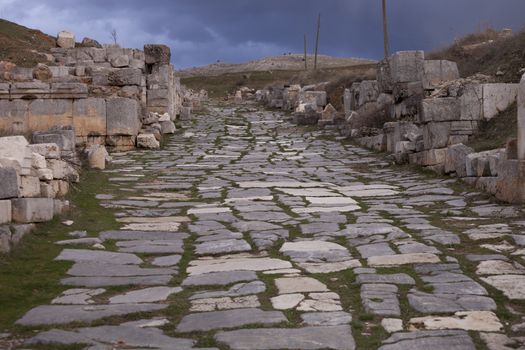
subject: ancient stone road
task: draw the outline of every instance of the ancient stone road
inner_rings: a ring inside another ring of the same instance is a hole
[[[262,111],[251,105],[240,107],[210,107],[209,114],[198,116],[160,152],[138,151],[115,155],[115,169],[107,171],[119,188],[119,194],[99,193],[100,206],[115,209],[122,229],[60,243],[67,245],[57,259],[75,262],[61,283],[71,287],[51,303],[29,311],[17,324],[36,329],[47,327],[26,344],[85,344],[88,349],[138,348],[173,349],[424,349],[514,349],[520,346],[525,297],[525,269],[521,264],[525,251],[524,218],[518,207],[500,206],[448,179],[434,178],[405,169],[395,169],[367,150],[339,142],[330,131],[309,131],[291,126],[282,114]]]

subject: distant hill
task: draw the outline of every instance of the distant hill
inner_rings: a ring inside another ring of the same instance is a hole
[[[6,60],[14,63],[20,66],[27,67],[32,67],[38,63],[47,61],[44,54],[49,52],[51,48],[56,47],[56,39],[38,30],[31,29],[0,18],[0,60]]]
[[[216,76],[225,74],[249,72],[278,71],[299,71],[304,70],[304,55],[295,54],[290,55],[274,56],[239,64],[218,63],[205,66],[186,69],[178,71],[178,75],[183,78],[203,76]],[[372,60],[354,58],[342,58],[323,55],[318,55],[318,68],[322,69],[333,68],[338,68],[356,66],[365,64],[376,63]],[[309,69],[312,69],[314,64],[314,56],[310,54],[307,58]]]

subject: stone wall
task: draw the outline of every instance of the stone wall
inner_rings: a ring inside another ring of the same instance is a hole
[[[7,134],[28,134],[45,131],[55,126],[70,126],[74,128],[78,145],[104,144],[119,150],[135,147],[138,133],[153,134],[158,140],[164,131],[174,130],[174,125],[170,124],[181,110],[180,83],[170,62],[170,49],[163,45],[145,45],[144,50],[126,49],[115,46],[101,47],[73,47],[52,49],[52,66],[39,65],[33,69],[16,69],[17,74],[3,75],[8,78],[0,84],[0,132]],[[160,122],[166,124],[163,129]],[[166,113],[169,117],[162,118]]]
[[[29,232],[33,223],[43,222],[52,220],[54,216],[62,213],[68,208],[69,203],[63,199],[68,192],[71,184],[79,181],[79,176],[71,151],[62,148],[56,143],[46,143],[52,140],[51,134],[44,134],[39,139],[43,143],[31,144],[22,136],[0,137],[0,177],[2,181],[0,188],[0,253],[6,253],[20,240],[21,236]],[[57,130],[54,139],[59,139],[66,148],[71,144],[72,130]]]

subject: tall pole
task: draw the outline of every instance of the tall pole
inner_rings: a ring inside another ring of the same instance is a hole
[[[384,43],[384,50],[385,58],[388,58],[390,54],[389,53],[389,45],[388,30],[387,9],[386,0],[382,0],[383,20]]]
[[[307,37],[305,32],[304,37],[304,57],[305,67],[305,71],[309,70],[308,69],[307,56]]]
[[[321,15],[320,12],[318,16],[317,27],[316,42],[315,47],[315,51],[314,66],[314,70],[317,70],[318,54],[319,37],[321,21]]]

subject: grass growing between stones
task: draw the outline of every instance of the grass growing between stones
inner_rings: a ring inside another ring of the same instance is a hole
[[[99,193],[108,193],[109,184],[107,175],[99,172],[85,171],[81,178],[81,186],[73,189],[68,198],[74,207],[65,217],[57,218],[50,222],[38,225],[34,232],[26,236],[10,255],[0,257],[0,304],[2,308],[0,315],[0,330],[13,330],[13,323],[32,308],[43,304],[47,304],[62,292],[69,288],[60,284],[60,279],[64,277],[67,270],[72,264],[67,262],[53,260],[64,247],[57,246],[53,242],[72,238],[67,233],[78,230],[86,230],[91,237],[101,231],[114,229],[118,227],[113,217],[112,211],[99,206],[95,195]],[[66,218],[75,222],[69,227],[60,223]]]

